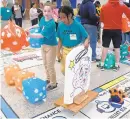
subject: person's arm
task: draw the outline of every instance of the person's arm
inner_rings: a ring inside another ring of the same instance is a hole
[[[80,29],[80,33],[82,37],[82,40],[81,38],[83,45],[84,43],[84,47],[87,48],[88,48],[90,40],[89,39],[88,33],[86,31],[84,27],[80,24],[79,25]]]
[[[100,22],[104,22],[103,12],[103,8],[102,6],[100,13]]]
[[[12,13],[15,14],[14,10],[14,6],[12,6],[11,10],[12,8]]]
[[[62,43],[61,39],[59,39],[58,44],[57,52],[59,53],[60,52],[62,47]]]
[[[62,50],[62,42],[60,38],[58,42],[57,53],[57,57],[59,61],[62,59],[61,48]]]
[[[125,5],[123,5],[123,10],[128,19],[130,20],[130,8],[129,8]]]
[[[33,33],[28,35],[30,36],[28,37],[37,38],[43,38],[44,36],[42,34],[38,33]]]
[[[62,46],[62,41],[60,33],[61,32],[60,27],[61,27],[59,22],[57,30],[58,43],[57,52],[57,57],[59,61],[61,60],[62,56],[61,52]]]
[[[96,16],[96,9],[94,5],[92,4],[91,4],[88,10],[89,18],[91,20],[97,22],[99,21],[99,16]]]
[[[38,28],[40,26],[37,24],[35,25],[34,25],[26,29],[25,30],[25,31],[29,31],[29,30],[34,28]]]
[[[90,43],[90,39],[89,36],[85,39],[84,46],[86,48],[88,48]]]

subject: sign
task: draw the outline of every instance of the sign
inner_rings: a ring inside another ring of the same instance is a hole
[[[86,106],[83,110],[80,111],[85,114],[89,117],[91,118],[89,119],[94,119],[98,117],[102,118],[103,119],[118,119],[127,113],[130,109],[130,102],[129,102],[126,100],[124,100],[124,103],[122,107],[120,108],[116,108],[111,106],[109,102],[110,94],[108,90],[104,90],[106,91],[101,92],[97,98]]]
[[[87,92],[86,91],[88,90],[90,82],[90,77],[91,65],[91,61],[92,51],[90,47],[88,49],[84,49],[84,48],[83,44],[82,46],[79,46],[75,48],[68,54],[66,58],[65,71],[65,80],[64,97],[64,103],[67,104],[72,104],[73,102],[73,98],[77,95],[83,91]]]

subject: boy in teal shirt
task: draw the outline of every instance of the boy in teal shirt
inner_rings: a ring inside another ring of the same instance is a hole
[[[35,25],[30,28],[40,27],[41,29],[41,33],[37,34],[29,34],[30,37],[35,38],[43,38],[43,42],[44,42],[41,49],[43,58],[43,62],[45,69],[47,77],[47,85],[48,83],[47,89],[48,91],[56,88],[57,87],[56,74],[55,67],[56,53],[57,44],[56,35],[56,27],[55,22],[52,18],[52,9],[50,5],[49,4],[45,4],[43,10],[44,17],[41,18],[39,25]]]

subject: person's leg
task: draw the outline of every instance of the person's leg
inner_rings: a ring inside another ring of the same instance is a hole
[[[90,39],[90,45],[92,49],[92,61],[95,61],[96,59],[96,51],[97,37],[97,27],[92,25],[84,24],[84,26],[89,35]]]
[[[31,19],[32,26],[35,25],[35,19],[33,19],[32,21]]]
[[[120,66],[119,68],[120,56],[120,47],[122,40],[122,35],[121,30],[115,30],[114,35],[112,39],[115,50],[115,53],[116,61],[114,69],[115,71],[119,70]]]
[[[122,33],[122,44],[124,44],[126,40],[125,35],[125,33]]]
[[[38,23],[38,18],[36,18],[35,20],[34,18],[34,22],[33,25],[39,24]]]
[[[50,80],[50,83],[47,88],[48,91],[53,89],[57,87],[56,74],[55,67],[56,53],[56,46],[50,46],[46,45],[46,56],[47,68]]]
[[[130,32],[127,32],[126,35],[126,40],[129,45],[130,43]]]
[[[97,66],[101,68],[101,70],[104,70],[104,62],[106,58],[108,51],[111,40],[111,32],[108,30],[103,30],[102,41],[102,46],[103,46],[101,60],[101,64]]]
[[[19,18],[19,26],[22,27],[22,18]]]
[[[1,20],[1,29],[3,29],[8,23],[8,21]]]
[[[65,67],[66,57],[68,54],[72,49],[73,48],[69,48],[63,47],[62,52],[61,67],[61,71],[64,76],[65,74]]]
[[[17,26],[18,25],[19,27],[19,23],[17,18],[15,18],[15,22]]]
[[[41,52],[43,60],[43,64],[45,68],[46,76],[47,83],[51,82],[50,81],[49,73],[47,67],[46,52],[46,46],[44,45],[42,46],[41,47]]]

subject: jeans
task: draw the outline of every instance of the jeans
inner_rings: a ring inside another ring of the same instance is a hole
[[[127,41],[130,45],[130,32],[128,33],[122,33],[122,44],[126,43]]]
[[[97,37],[97,26],[86,24],[83,25],[87,32],[90,38],[90,45],[92,49],[92,61],[96,60],[96,51]]]
[[[15,18],[15,21],[16,25],[20,26],[21,28],[22,26],[22,18]]]
[[[34,18],[36,19],[31,20],[32,24],[32,26],[38,24],[38,18]]]

